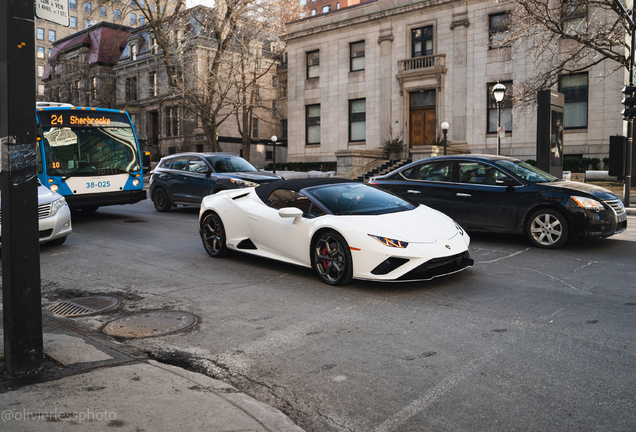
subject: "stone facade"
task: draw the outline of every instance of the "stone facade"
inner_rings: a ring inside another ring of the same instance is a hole
[[[488,129],[488,85],[499,82],[519,83],[532,73],[532,66],[522,51],[513,55],[511,48],[489,49],[489,16],[511,10],[511,4],[488,1],[460,1],[438,0],[414,2],[410,0],[376,0],[288,24],[289,92],[289,161],[334,161],[337,153],[350,155],[352,151],[377,151],[390,137],[403,136],[406,156],[424,153],[418,147],[433,144],[442,136],[440,124],[445,121],[450,124],[448,137],[453,149],[473,153],[495,153],[497,145],[496,132]],[[610,135],[623,134],[623,122],[620,114],[624,73],[608,73],[616,65],[606,60],[587,71],[587,127],[565,130],[563,154],[599,158],[608,156]],[[512,107],[512,127],[501,140],[502,154],[527,159],[536,159],[536,109],[516,107]],[[308,143],[307,106],[320,104],[320,144]],[[365,138],[352,140],[351,127],[356,118],[351,101],[364,99],[365,103]],[[353,71],[352,45],[364,41],[364,68]],[[422,44],[429,43],[430,51],[414,57],[416,29],[429,32]],[[319,72],[317,77],[308,78],[307,54],[318,51],[319,55]],[[413,101],[424,100],[422,109],[412,107]]]
[[[46,66],[53,51],[54,43],[75,33],[102,22],[116,24],[124,28],[133,27],[145,24],[139,20],[141,12],[137,9],[143,4],[143,0],[133,6],[130,1],[112,0],[87,1],[83,0],[69,0],[70,27],[66,27],[37,18],[35,22],[36,52],[36,93],[38,101],[48,101],[50,96],[45,90],[45,85],[41,80]],[[163,7],[173,11],[177,4],[177,0],[154,0],[155,8]]]

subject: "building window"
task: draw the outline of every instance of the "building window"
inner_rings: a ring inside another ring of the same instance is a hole
[[[320,144],[320,103],[315,105],[310,105],[306,106],[306,144],[310,145],[313,144]]]
[[[44,40],[44,29],[42,28],[37,28],[37,39],[42,40]]]
[[[48,51],[48,55],[50,59],[52,52],[52,48],[49,48]]]
[[[349,100],[349,142],[361,141],[365,141],[366,137],[366,99]]]
[[[137,99],[137,78],[135,77],[129,77],[127,78],[126,79],[126,91],[125,93],[126,101],[136,101]]]
[[[102,17],[106,17],[106,8],[105,6],[101,6],[100,9],[100,16]]]
[[[365,70],[365,41],[360,42],[352,43],[350,45],[350,69],[353,73],[353,71]]]
[[[137,46],[138,45],[134,44],[130,46],[131,56],[131,60],[136,60],[137,56]]]
[[[300,5],[302,6],[306,6],[307,4],[307,0],[300,0]]]
[[[281,138],[285,139],[287,138],[288,130],[288,120],[286,119],[282,119],[281,122],[281,131],[280,129]]]
[[[513,89],[512,85],[512,81],[506,81],[500,83],[506,86],[506,91],[504,99],[500,104],[501,118],[500,126],[504,126],[506,132],[512,132],[512,93]],[[487,133],[496,133],[498,120],[497,105],[493,92],[493,88],[498,83],[487,83],[487,106],[488,110],[487,115]]]
[[[585,73],[562,76],[559,81],[559,91],[564,94],[564,129],[570,129],[587,128],[588,118],[588,74]]]
[[[511,16],[509,12],[505,12],[489,16],[489,49],[493,49],[505,47],[510,45],[511,31],[510,33],[511,20]]]
[[[42,84],[38,84],[38,94],[39,96],[43,96],[45,93],[45,86]]]
[[[315,16],[317,12],[316,9],[312,9],[311,11],[311,15],[314,16]]]
[[[587,29],[587,2],[580,0],[564,0],[562,6],[563,28],[564,33],[568,35],[576,35],[586,33]]]
[[[165,111],[166,117],[165,115],[166,136],[170,137],[171,136],[179,136],[179,111],[177,106],[172,107],[166,107]]]
[[[136,6],[136,4],[135,0],[131,0],[130,2],[130,6],[133,8],[137,7]]]
[[[431,55],[433,54],[433,26],[427,26],[425,27],[417,28],[411,30],[412,34],[412,57],[417,57]]]
[[[340,9],[340,4],[338,1],[336,4],[336,9],[340,10],[338,9]]]
[[[97,77],[91,77],[90,83],[91,82],[90,96],[92,100],[98,99],[97,98]]]
[[[156,71],[153,71],[149,73],[149,96],[153,97],[158,95],[157,94],[157,75]]]
[[[259,123],[258,118],[253,118],[252,121],[252,137],[254,138],[258,138],[259,134]]]
[[[72,10],[76,10],[76,0],[69,0],[69,8]]]
[[[56,40],[56,34],[55,30],[48,30],[48,41],[53,42]]]
[[[313,78],[319,76],[319,50],[315,51],[309,52],[306,54],[307,68],[307,78]]]
[[[154,12],[156,11],[156,5],[157,4],[153,3],[151,5],[151,11]]]
[[[131,24],[135,24],[136,22],[136,15],[133,13],[131,13],[130,16],[130,22]]]
[[[85,4],[85,13],[90,14],[91,12],[91,3],[87,2]]]
[[[139,18],[139,26],[143,26],[145,21],[145,17],[141,16]]]
[[[323,6],[322,11],[322,13],[325,13],[330,12],[331,8],[331,5],[325,5],[327,6]]]
[[[114,11],[114,17],[116,20],[120,20],[121,16],[121,14],[120,10],[116,9]]]
[[[38,77],[42,77],[42,76],[44,72],[44,66],[40,65],[37,66],[37,71]]]
[[[44,47],[37,46],[37,58],[45,58],[44,49]]]
[[[70,17],[70,27],[73,28],[77,28],[77,18],[75,17]]]

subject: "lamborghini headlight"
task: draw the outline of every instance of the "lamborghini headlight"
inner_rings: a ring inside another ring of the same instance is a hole
[[[578,196],[572,196],[570,197],[578,207],[587,209],[596,210],[603,210],[604,208],[602,204],[598,201],[594,199]]]
[[[255,187],[259,185],[260,184],[244,180],[238,179],[230,179],[230,181],[238,187],[240,188],[249,187]]]
[[[401,248],[405,248],[408,246],[408,242],[407,242],[400,240],[392,239],[385,237],[368,234],[368,235],[386,246],[390,247]]]
[[[59,209],[65,204],[65,199],[66,198],[62,197],[56,200],[51,203],[51,211],[50,215],[52,216],[56,214]]]

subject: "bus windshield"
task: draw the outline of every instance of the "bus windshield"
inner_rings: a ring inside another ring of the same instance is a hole
[[[98,127],[52,127],[43,129],[43,142],[48,174],[52,176],[95,176],[138,171],[141,166],[134,133],[132,128],[129,124],[117,123],[114,128],[113,125]]]

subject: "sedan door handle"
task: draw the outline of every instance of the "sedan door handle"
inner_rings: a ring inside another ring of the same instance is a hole
[[[471,197],[471,194],[461,193],[456,193],[456,196],[461,197]]]
[[[412,190],[407,190],[407,193],[412,194],[420,194],[421,192],[422,191]]]

